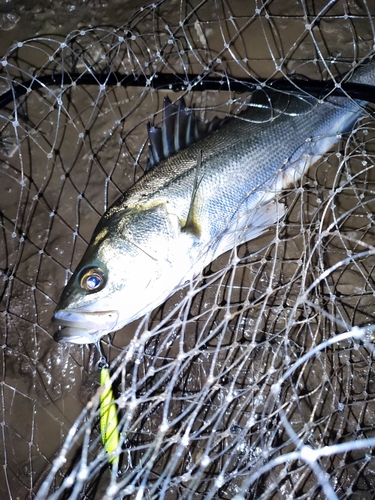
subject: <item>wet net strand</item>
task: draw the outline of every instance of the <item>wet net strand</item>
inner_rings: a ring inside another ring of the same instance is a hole
[[[208,0],[200,2],[178,2],[172,11],[164,1],[140,9],[125,26],[116,29],[92,28],[72,32],[64,38],[37,37],[12,46],[1,60],[0,159],[1,178],[0,219],[2,373],[0,381],[2,437],[0,495],[5,498],[100,498],[199,499],[354,498],[374,496],[374,398],[373,375],[374,285],[374,122],[370,111],[326,156],[313,165],[298,185],[277,195],[288,211],[272,229],[254,241],[239,246],[218,259],[155,311],[104,340],[102,348],[110,366],[119,419],[119,474],[110,471],[99,428],[99,375],[95,348],[55,344],[50,320],[64,285],[78,263],[103,212],[145,172],[148,154],[147,123],[161,124],[164,96],[175,102],[182,97],[202,121],[237,114],[249,103],[254,82],[267,92],[279,77],[308,93],[307,79],[340,85],[341,77],[372,57],[375,37],[371,3],[328,2],[319,9],[304,1],[292,5],[264,2],[251,5]],[[203,86],[219,82],[220,90]],[[327,86],[323,98],[333,90]]]

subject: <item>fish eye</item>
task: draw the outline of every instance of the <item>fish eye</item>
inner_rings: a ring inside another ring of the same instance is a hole
[[[80,279],[80,286],[85,290],[89,292],[98,292],[104,287],[106,282],[104,272],[99,268],[90,268],[85,270]]]

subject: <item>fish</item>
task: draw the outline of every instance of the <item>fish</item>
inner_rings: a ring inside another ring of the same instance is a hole
[[[143,176],[118,199],[103,215],[80,262],[63,290],[52,320],[59,327],[54,336],[55,341],[81,344],[96,343],[104,336],[147,314],[161,304],[179,288],[190,281],[218,256],[240,244],[260,236],[282,218],[288,207],[279,199],[282,192],[296,183],[312,164],[320,160],[340,139],[342,135],[350,132],[356,123],[366,112],[367,102],[346,97],[330,96],[320,100],[301,91],[287,92],[261,89],[254,93],[245,110],[236,116],[221,120],[217,118],[207,124],[198,119],[192,109],[188,110],[182,98],[175,104],[165,98],[161,127],[148,125],[150,149],[147,169]],[[375,80],[375,63],[359,67],[344,78],[350,82],[371,85]]]

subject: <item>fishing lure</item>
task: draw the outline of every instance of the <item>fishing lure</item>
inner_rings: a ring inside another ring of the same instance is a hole
[[[119,454],[118,452],[120,439],[120,435],[118,423],[117,408],[110,378],[110,374],[109,365],[101,350],[99,343],[96,344],[101,358],[98,364],[100,371],[100,384],[102,391],[100,397],[100,426],[102,442],[108,455],[109,455],[108,460],[110,467],[114,467],[118,470],[119,464]]]

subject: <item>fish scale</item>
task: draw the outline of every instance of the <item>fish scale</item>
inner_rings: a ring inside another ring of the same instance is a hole
[[[344,118],[347,126],[342,126],[343,117],[342,108],[338,108],[336,104],[318,103],[311,104],[296,97],[301,115],[290,120],[288,115],[280,115],[272,121],[262,124],[239,120],[225,124],[223,128],[162,163],[149,177],[145,177],[129,191],[121,202],[113,207],[112,212],[123,210],[127,207],[140,207],[145,200],[168,200],[172,210],[179,214],[182,219],[186,219],[190,204],[196,171],[196,158],[201,150],[203,156],[200,174],[199,196],[204,199],[201,225],[207,229],[207,237],[212,238],[218,230],[223,230],[228,224],[227,215],[246,212],[262,200],[268,200],[263,191],[267,187],[272,191],[270,180],[276,173],[275,165],[285,169],[304,155],[316,156],[324,154],[338,139],[337,135],[350,129],[362,112],[357,103],[348,103]],[[251,108],[242,118],[254,117],[257,108]],[[173,178],[173,186],[169,181],[165,182],[165,177]],[[221,186],[220,198],[217,195],[217,186]],[[291,183],[287,180],[282,187],[286,188]],[[283,137],[283,142],[279,141],[277,137]],[[300,177],[301,171],[294,180]],[[327,129],[331,133],[327,137]],[[232,141],[235,133],[236,140]]]
[[[224,122],[214,131],[202,124],[181,105],[175,106],[166,101],[164,113],[166,124],[161,130],[152,128],[154,151],[149,156],[153,158],[164,158],[156,165],[149,161],[149,171],[116,202],[103,216],[80,263],[65,288],[55,312],[54,320],[60,327],[54,338],[63,342],[90,343],[140,317],[159,305],[185,282],[190,280],[219,255],[241,243],[255,238],[276,222],[285,212],[285,206],[278,201],[278,194],[295,183],[312,163],[318,160],[337,143],[342,134],[351,130],[356,122],[365,112],[365,102],[343,97],[328,97],[324,102],[310,96],[271,91],[255,93],[245,112]],[[162,144],[160,152],[154,149],[173,122],[176,134],[181,135],[179,124],[190,122],[192,129],[204,131],[205,136],[180,151],[173,151],[173,144],[178,144],[179,137]],[[371,85],[375,80],[375,64],[370,64],[357,70],[349,81]]]

